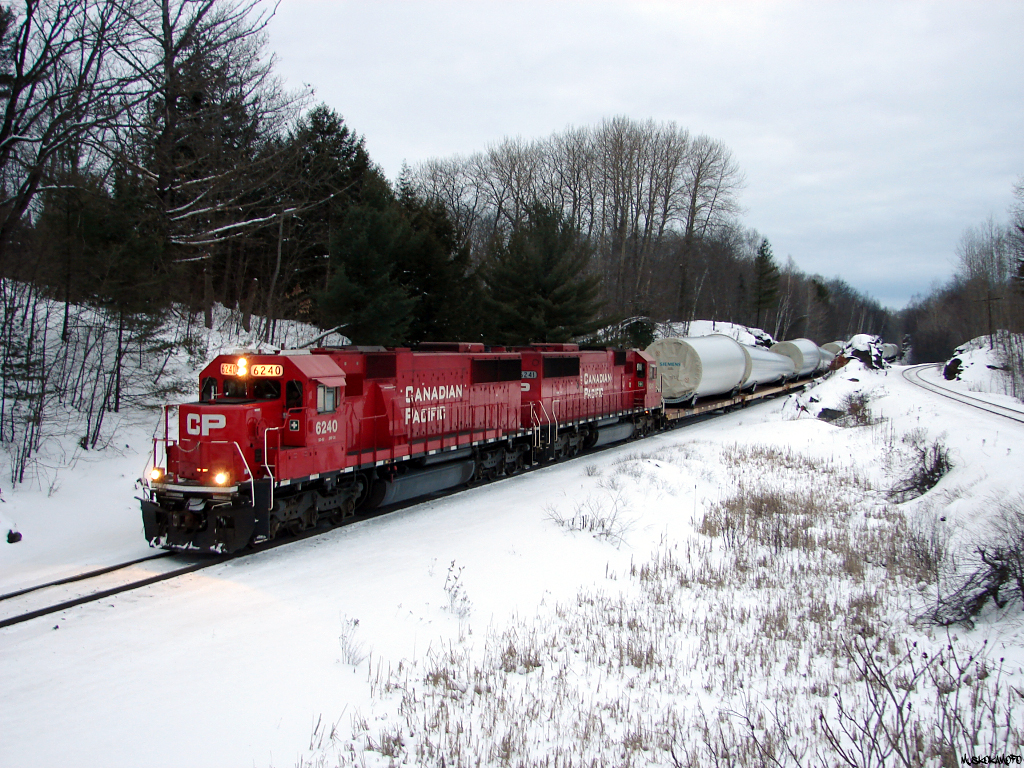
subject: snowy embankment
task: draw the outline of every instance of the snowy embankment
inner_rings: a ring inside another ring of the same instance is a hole
[[[124,404],[119,413],[106,411],[96,445],[90,448],[88,414],[75,407],[73,398],[50,396],[40,419],[41,441],[28,459],[23,483],[12,486],[9,481],[19,441],[0,443],[0,537],[13,530],[23,536],[17,545],[0,549],[0,592],[6,592],[146,555],[150,550],[143,539],[136,484],[153,448],[152,438],[162,427],[160,404],[194,401],[198,394],[198,372],[211,357],[239,348],[270,349],[299,345],[321,333],[314,325],[279,320],[275,330],[275,346],[260,341],[261,320],[256,317],[249,333],[242,328],[239,314],[215,305],[211,330],[204,327],[201,319],[174,308],[161,328],[141,346],[129,342],[123,375]],[[73,307],[73,336],[85,337],[80,346],[92,354],[91,365],[112,370],[112,342],[101,335],[116,336],[117,328],[101,328],[103,319],[89,307]],[[52,318],[46,331],[49,348],[61,350],[62,306],[46,314]],[[323,343],[347,343],[347,339],[335,333]]]
[[[1006,331],[1001,331],[996,340],[988,336],[978,337],[957,348],[951,358],[946,363],[927,370],[922,374],[926,379],[949,389],[966,393],[983,400],[1007,407],[1024,410],[1020,401],[1012,396],[1013,386],[1006,362],[1003,358]],[[1018,346],[1022,344],[1021,335],[1014,335],[1014,340]]]
[[[945,629],[919,621],[956,576],[949,553],[964,566],[1005,502],[1021,505],[1020,456],[1024,427],[920,392],[893,370],[867,371],[855,363],[809,391],[414,507],[44,619],[1,630],[0,764],[178,766],[407,765],[545,764],[694,765],[727,755],[734,764],[840,762],[838,751],[873,747],[844,733],[874,722],[870,708],[891,692],[883,717],[907,716],[902,747],[920,766],[944,764],[933,748],[943,736],[968,756],[1021,752],[1020,691],[1024,691],[1024,636],[1019,599],[998,610],[990,601],[972,623]],[[64,473],[49,518],[32,536],[64,536],[64,543],[10,567],[10,553],[28,551],[34,508],[18,506],[23,543],[2,546],[0,590],[36,580],[40,573],[87,563],[145,550],[129,484],[144,451]],[[953,468],[922,496],[900,493],[925,447],[946,447]],[[823,406],[852,414],[842,427],[813,418]],[[958,731],[956,717],[975,720]]]

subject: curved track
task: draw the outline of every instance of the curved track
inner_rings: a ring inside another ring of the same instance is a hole
[[[0,595],[0,628],[7,627],[170,579],[235,559],[320,534],[333,529],[416,505],[427,499],[434,499],[460,492],[458,487],[423,497],[363,512],[335,525],[326,524],[295,535],[275,539],[229,555],[214,556],[200,554],[190,563],[188,553],[163,551],[130,561],[105,567]],[[729,400],[725,402],[712,402],[679,416],[667,429],[694,424],[714,417],[724,407],[741,407],[748,403]],[[615,443],[587,451],[584,455],[602,452],[623,444]],[[515,476],[544,468],[547,463],[537,463]],[[500,481],[503,477],[473,482],[473,487]],[[167,558],[168,568],[144,564]],[[750,404],[767,401],[772,397],[766,397]]]
[[[971,407],[1024,424],[1024,412],[986,401],[958,391],[954,391],[925,380],[920,375],[922,370],[938,366],[940,364],[925,364],[906,368],[902,371],[902,375],[905,380],[932,393]]]

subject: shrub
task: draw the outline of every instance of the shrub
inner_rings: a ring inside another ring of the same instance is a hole
[[[850,426],[866,426],[875,422],[869,406],[870,402],[870,395],[862,391],[857,391],[846,395],[840,403],[840,408],[846,415],[844,422]]]
[[[910,468],[905,477],[892,488],[889,494],[890,499],[900,503],[919,497],[931,489],[953,468],[948,449],[940,439],[929,445],[922,440],[913,440],[912,445],[913,460]]]
[[[1000,609],[1006,607],[1015,595],[1024,604],[1024,493],[1000,505],[992,526],[993,534],[988,542],[977,545],[973,553],[977,559],[972,569],[959,579],[958,585],[944,596],[922,617],[933,623],[945,626],[961,623],[970,626],[990,599]],[[1003,589],[1007,587],[1011,590],[1008,595]]]

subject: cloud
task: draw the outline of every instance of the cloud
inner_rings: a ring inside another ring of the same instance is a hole
[[[860,289],[886,284],[878,275],[899,275],[891,304],[899,305],[950,273],[950,259],[961,230],[991,215],[1002,218],[1011,200],[1012,183],[1024,170],[1024,47],[1019,44],[1024,8],[1020,2],[666,2],[340,2],[289,0],[281,5],[269,31],[282,73],[290,83],[307,82],[365,138],[372,157],[394,179],[405,161],[413,164],[434,157],[477,152],[507,136],[545,137],[568,126],[593,124],[613,115],[669,121],[720,140],[732,149],[749,182],[741,197],[747,225],[757,228],[805,271],[841,276]]]

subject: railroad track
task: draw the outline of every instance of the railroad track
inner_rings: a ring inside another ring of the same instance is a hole
[[[335,528],[365,520],[412,506],[426,500],[422,498],[367,511],[334,525],[326,523],[295,535],[284,536],[229,555],[189,554],[180,552],[162,551],[137,559],[96,569],[0,595],[0,629],[83,605],[201,570],[234,559],[243,557],[324,533]],[[427,498],[433,499],[455,493],[454,489]],[[485,481],[481,485],[496,481]]]
[[[902,371],[902,375],[907,381],[932,393],[991,414],[1001,416],[1019,423],[1024,423],[1024,411],[1018,410],[986,401],[968,394],[946,388],[923,379],[920,374],[924,369],[936,367],[941,364],[924,364],[906,368]]]
[[[435,494],[364,512],[335,525],[325,524],[297,534],[275,539],[235,553],[223,556],[162,551],[137,559],[93,570],[0,595],[0,629],[83,605],[201,570],[234,559],[243,557],[324,533],[335,528],[366,520],[457,493],[462,489],[454,488]],[[744,405],[743,398],[734,398],[708,404],[679,416],[670,428],[702,422],[729,408]],[[619,443],[594,449],[583,455],[592,455],[623,445]],[[551,464],[540,462],[515,476],[543,469]],[[477,487],[506,479],[500,478],[475,482],[472,486]]]
[[[161,552],[149,556],[0,595],[0,628],[6,627],[65,610],[83,604],[96,601],[195,571],[225,561],[228,557],[207,557],[182,564],[186,558],[171,552]]]

